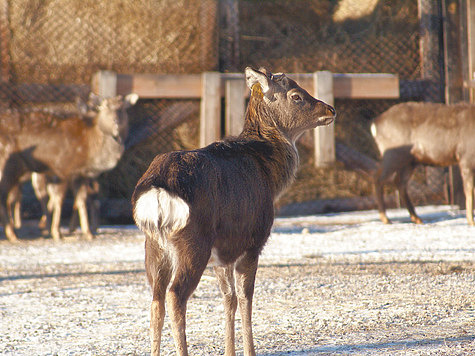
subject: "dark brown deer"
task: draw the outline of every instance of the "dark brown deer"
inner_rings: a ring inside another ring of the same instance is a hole
[[[88,105],[83,114],[73,113],[57,115],[53,112],[37,110],[27,111],[11,110],[0,113],[0,214],[6,237],[12,242],[17,240],[15,232],[7,213],[7,198],[10,192],[17,187],[22,176],[30,172],[44,173],[56,180],[51,231],[52,239],[59,240],[61,236],[60,229],[61,208],[68,185],[79,182],[90,177],[96,177],[100,174],[115,167],[124,150],[124,140],[128,131],[128,121],[125,109],[137,101],[137,94],[130,94],[124,98],[120,96],[103,99],[91,93]],[[82,226],[84,235],[89,239],[93,237],[88,226]],[[78,190],[87,190],[79,184]]]
[[[151,339],[152,355],[159,355],[161,334],[165,316],[165,300],[169,312],[177,354],[187,355],[185,320],[187,300],[196,287],[206,266],[213,264],[224,299],[226,325],[225,330],[225,355],[235,355],[235,336],[234,325],[236,308],[239,304],[242,319],[244,348],[245,355],[255,355],[251,323],[252,298],[259,255],[269,237],[274,217],[274,201],[293,180],[298,166],[298,154],[295,144],[298,137],[306,130],[331,123],[335,117],[335,110],[329,105],[312,97],[294,81],[281,74],[274,75],[261,68],[260,72],[247,67],[245,74],[251,93],[242,134],[193,151],[177,151],[157,156],[137,184],[132,199],[134,218],[138,227],[146,234],[145,251],[145,266],[153,297],[151,308]]]
[[[407,185],[414,169],[417,164],[444,166],[458,164],[462,174],[466,203],[466,216],[469,224],[474,226],[473,213],[473,172],[475,168],[475,107],[467,104],[448,105],[433,103],[420,103],[410,102],[395,105],[375,119],[371,127],[372,133],[382,156],[380,168],[375,172],[375,191],[380,217],[384,223],[390,223],[386,214],[383,196],[384,184],[393,178],[397,186],[402,203],[406,205],[412,221],[416,223],[423,223],[416,213],[407,191]]]

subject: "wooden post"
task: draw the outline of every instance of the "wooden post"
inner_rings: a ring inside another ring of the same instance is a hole
[[[8,14],[9,8],[9,2],[6,0],[0,0],[0,81],[2,84],[6,84],[10,83],[11,79],[11,67],[10,44],[10,40],[11,36],[9,26],[10,25],[9,20]],[[11,91],[9,86],[5,85],[0,93],[0,107],[8,107],[11,105],[12,99]]]
[[[200,118],[200,146],[203,147],[219,139],[221,135],[221,74],[218,72],[204,72],[202,75],[202,92]]]
[[[314,130],[315,146],[315,167],[326,167],[332,165],[335,161],[335,150],[334,127],[334,123],[329,124],[331,125],[318,127]],[[314,77],[314,96],[318,99],[323,101],[330,105],[334,105],[333,86],[333,76],[331,72],[327,71],[314,72],[313,79]]]
[[[217,11],[218,4],[217,0],[200,0],[200,26],[197,34],[200,40],[200,65],[203,70],[218,70],[218,58],[217,19]]]
[[[444,75],[443,63],[444,59],[442,36],[442,18],[440,1],[428,0],[418,0],[419,33],[420,31],[419,42],[419,48],[421,71],[421,79],[425,81],[426,87],[424,94],[424,101],[437,102],[444,102],[444,87],[443,83]]]
[[[246,85],[244,79],[232,79],[225,82],[225,134],[236,136],[240,134],[243,128],[245,111],[245,97]]]
[[[117,73],[110,71],[105,70],[97,72],[93,75],[92,82],[92,91],[98,95],[106,98],[108,97],[112,97],[116,96],[117,92]]]
[[[467,100],[468,88],[464,88],[464,80],[465,76],[464,71],[466,59],[463,55],[467,44],[462,35],[466,28],[462,14],[463,7],[466,6],[466,0],[445,0],[441,2],[444,21],[443,34],[444,45],[445,83],[445,103],[452,104]],[[451,198],[450,204],[456,204],[463,210],[465,206],[465,198],[460,173],[458,167],[454,166],[450,168]]]
[[[219,8],[219,27],[218,25],[219,33],[219,70],[222,72],[233,72],[239,70],[239,41],[240,37],[239,28],[239,0],[218,0]]]
[[[467,16],[468,34],[468,69],[467,78],[469,83],[468,87],[469,87],[470,102],[475,104],[475,92],[474,88],[470,85],[475,78],[475,24],[475,0],[468,0]]]

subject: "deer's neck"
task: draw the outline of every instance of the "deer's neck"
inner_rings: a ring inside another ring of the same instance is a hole
[[[84,174],[88,176],[96,176],[103,172],[110,170],[115,167],[117,163],[120,159],[124,151],[124,144],[110,135],[103,133],[97,126],[94,131],[90,136],[89,149],[89,163],[85,169]]]
[[[248,146],[251,147],[250,153],[258,163],[267,177],[273,189],[274,197],[275,201],[293,181],[295,178],[299,162],[299,158],[295,143],[290,141],[281,131],[274,126],[266,125],[259,121],[247,120],[245,126],[238,139],[248,142]],[[251,148],[256,147],[256,149]]]

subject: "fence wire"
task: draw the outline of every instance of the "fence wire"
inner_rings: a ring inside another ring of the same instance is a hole
[[[304,0],[300,1],[280,0],[186,0],[138,1],[116,0],[105,1],[85,0],[0,0],[0,108],[31,106],[53,107],[71,104],[77,96],[87,96],[92,76],[97,70],[110,70],[120,73],[200,73],[213,70],[228,71],[242,71],[245,66],[265,66],[275,72],[314,72],[320,70],[345,73],[394,73],[400,76],[401,100],[337,100],[336,139],[352,150],[375,159],[379,156],[368,130],[371,119],[397,102],[408,100],[438,99],[437,87],[441,81],[437,58],[434,62],[432,80],[437,86],[425,85],[421,69],[420,26],[417,0],[380,1],[376,0]],[[102,198],[129,198],[137,180],[157,153],[176,149],[197,148],[199,132],[199,100],[142,100],[129,110],[130,130],[126,153],[115,169],[102,175],[100,179]],[[312,135],[306,134],[298,145],[303,160],[296,184],[282,199],[281,204],[317,199],[365,196],[373,195],[371,183],[354,171],[339,164],[329,169],[317,169],[313,167]],[[437,203],[447,201],[442,187],[446,179],[444,174],[426,174],[424,170],[416,176],[436,193],[415,201]]]

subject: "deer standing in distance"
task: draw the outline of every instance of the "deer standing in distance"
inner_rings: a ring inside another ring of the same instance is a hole
[[[21,188],[21,183],[31,180],[31,182],[35,196],[40,203],[41,215],[38,226],[42,230],[46,230],[51,222],[51,217],[57,196],[58,184],[56,177],[50,177],[44,173],[31,172],[21,178],[20,184],[10,191],[8,195],[7,206],[8,214],[15,229],[19,229],[22,225],[21,212],[21,201],[22,197]],[[80,177],[73,181],[68,187],[72,189],[74,198],[74,203],[69,225],[69,233],[73,233],[76,229],[78,225],[78,214],[80,219],[83,219],[83,226],[87,223],[86,231],[90,230],[93,235],[99,225],[100,203],[96,196],[99,194],[99,184],[96,178],[90,178]],[[87,208],[87,217],[82,213],[85,205]]]
[[[270,234],[274,218],[274,201],[294,180],[298,165],[298,155],[295,142],[305,130],[330,124],[336,116],[334,108],[312,97],[294,81],[282,74],[273,74],[262,68],[258,71],[246,67],[245,74],[247,85],[251,90],[243,131],[239,136],[229,138],[192,151],[176,151],[156,156],[136,185],[132,198],[133,211],[136,224],[145,234],[145,266],[153,297],[151,305],[151,355],[159,355],[162,329],[164,323],[166,303],[171,322],[177,355],[188,355],[185,328],[186,307],[188,299],[198,284],[203,272],[208,265],[213,266],[224,299],[225,315],[225,355],[235,355],[235,314],[238,304],[241,314],[245,355],[255,355],[251,322],[252,303],[258,258]]]
[[[89,228],[86,206],[87,186],[83,182],[115,167],[124,152],[124,141],[128,132],[128,121],[126,109],[135,103],[139,97],[135,94],[130,94],[125,97],[101,98],[91,92],[88,102],[84,103],[79,113],[67,113],[57,114],[53,112],[36,110],[31,111],[11,110],[0,113],[0,216],[7,239],[12,242],[16,241],[17,237],[8,214],[7,202],[9,193],[16,188],[24,175],[31,172],[45,173],[50,178],[54,193],[51,228],[51,235],[55,241],[61,238],[60,223],[62,204],[68,185],[73,184],[77,187],[75,203],[79,212],[82,232],[87,239],[94,237]]]
[[[407,191],[407,185],[413,171],[417,164],[422,164],[438,166],[447,166],[458,164],[461,171],[466,202],[466,216],[469,225],[474,225],[473,212],[473,199],[475,159],[475,106],[467,104],[448,105],[435,103],[424,103],[408,102],[395,105],[376,118],[372,124],[371,130],[382,157],[381,164],[374,176],[376,196],[380,218],[385,223],[391,223],[386,214],[383,194],[384,184],[394,178],[402,203],[407,207],[412,221],[416,223],[423,223],[416,213]]]

